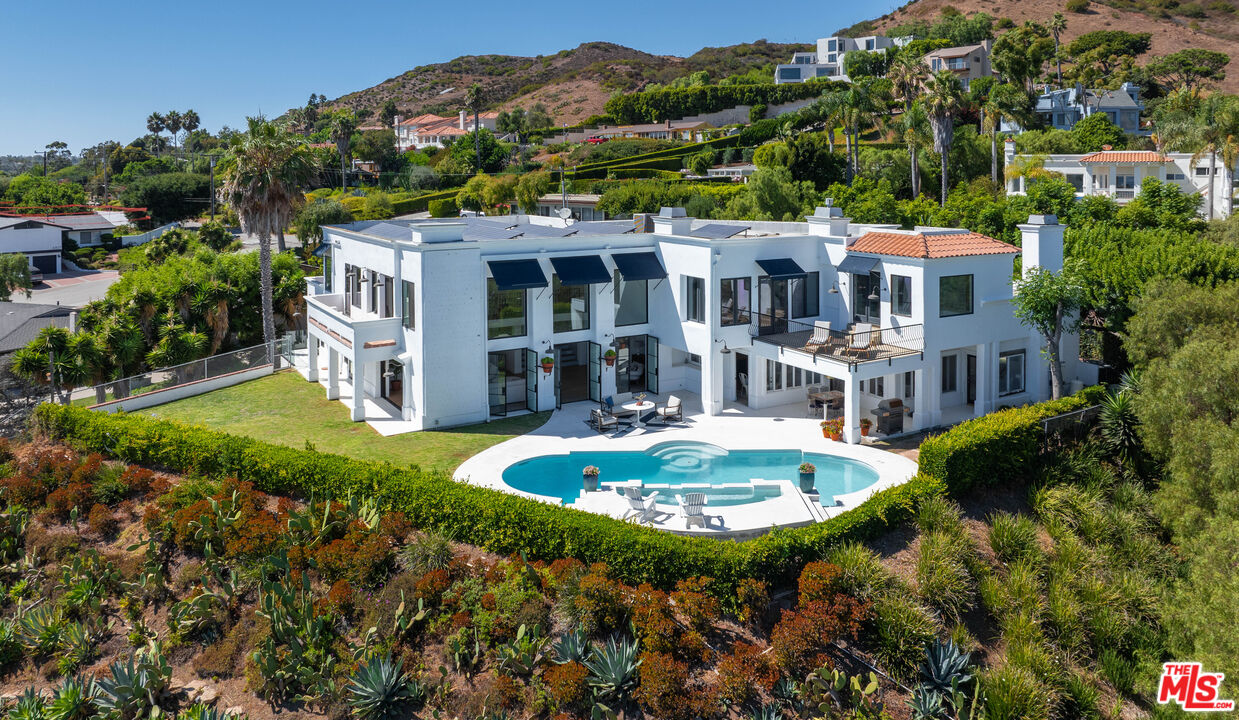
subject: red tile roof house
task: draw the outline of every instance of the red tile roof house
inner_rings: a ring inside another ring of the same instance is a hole
[[[396,116],[393,121],[398,152],[404,152],[410,149],[421,149],[430,147],[441,148],[458,137],[474,131],[474,115],[462,109],[456,118],[445,117],[428,113],[409,118]],[[493,132],[497,129],[498,111],[480,112],[477,119],[480,126]]]
[[[1195,193],[1201,196],[1200,215],[1206,218],[1227,218],[1233,209],[1232,195],[1236,169],[1225,165],[1221,158],[1217,158],[1212,168],[1207,154],[1194,162],[1192,153],[1160,153],[1152,151],[1118,151],[1106,146],[1102,151],[1084,154],[1057,154],[1030,156],[1016,155],[1014,140],[1008,139],[1005,144],[1005,161],[1008,166],[1013,162],[1035,160],[1043,164],[1045,170],[1060,173],[1075,188],[1077,197],[1094,196],[1108,196],[1123,205],[1136,197],[1145,178],[1154,178],[1177,185],[1187,193]],[[1026,178],[1011,178],[1006,182],[1008,195],[1021,195],[1027,192]]]

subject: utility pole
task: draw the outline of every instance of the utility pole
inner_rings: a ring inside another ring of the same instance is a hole
[[[210,176],[210,210],[211,222],[215,222],[216,193],[215,190],[215,180],[214,175],[217,159],[216,155],[209,156]]]

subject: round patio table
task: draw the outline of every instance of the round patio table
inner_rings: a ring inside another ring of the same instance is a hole
[[[635,428],[644,428],[646,425],[642,418],[643,414],[655,408],[655,403],[651,401],[634,401],[620,405],[622,408],[636,412],[634,423]]]

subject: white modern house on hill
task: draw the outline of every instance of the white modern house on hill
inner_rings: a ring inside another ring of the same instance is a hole
[[[1213,218],[1226,218],[1231,208],[1226,199],[1234,192],[1235,168],[1227,168],[1219,157],[1211,170],[1208,156],[1194,162],[1191,153],[1161,153],[1154,151],[1118,151],[1109,149],[1087,154],[1055,154],[1031,156],[1015,154],[1015,140],[1007,139],[1005,143],[1005,163],[1037,161],[1048,171],[1059,173],[1075,188],[1077,197],[1109,196],[1122,205],[1137,197],[1143,179],[1150,177],[1177,185],[1186,193],[1195,193],[1203,197],[1199,214],[1208,218],[1210,199],[1213,205]],[[1028,180],[1020,176],[1006,181],[1008,195],[1026,194]]]
[[[904,46],[913,38],[893,38],[877,35],[854,38],[835,36],[817,39],[816,52],[796,52],[789,63],[776,65],[774,80],[776,84],[799,83],[814,79],[845,81],[849,80],[844,70],[843,59],[846,53],[855,51],[882,52],[889,48]]]
[[[436,221],[368,221],[324,227],[325,275],[308,280],[308,374],[332,398],[349,396],[353,420],[397,421],[403,431],[447,427],[577,402],[626,401],[634,394],[696,393],[707,415],[783,406],[844,419],[846,439],[858,442],[862,417],[887,436],[932,427],[1049,397],[1049,375],[1036,333],[1021,325],[1012,312],[1014,246],[964,230],[855,225],[829,205],[801,222],[696,221],[677,208],[624,221],[577,222],[527,215]],[[1061,268],[1063,227],[1052,217],[1034,217],[1023,227],[1023,267]],[[1077,340],[1063,339],[1064,375],[1074,386],[1096,382],[1096,368],[1078,361]]]

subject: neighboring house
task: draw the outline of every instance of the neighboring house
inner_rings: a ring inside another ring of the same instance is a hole
[[[735,182],[745,182],[756,172],[756,166],[751,163],[731,163],[710,168],[707,172],[707,177],[726,177],[731,179]]]
[[[1035,106],[1035,111],[1047,127],[1069,131],[1081,120],[1096,113],[1105,113],[1112,123],[1130,134],[1148,134],[1140,128],[1140,116],[1144,108],[1140,98],[1140,87],[1132,83],[1124,83],[1119,90],[1084,89],[1079,83],[1074,87],[1055,90],[1048,90],[1040,95]],[[1022,132],[1023,128],[1017,124],[1004,120],[1000,129],[1004,132]]]
[[[76,309],[69,306],[11,302],[0,302],[0,358],[7,356],[26,345],[37,337],[40,331],[47,327],[60,327],[73,331],[76,319]]]
[[[566,206],[571,212],[570,218],[579,221],[607,220],[606,213],[595,208],[602,196],[597,194],[569,193],[566,196],[560,193],[549,193],[539,198],[537,212],[538,216],[560,218],[559,211]]]
[[[650,139],[675,139],[701,142],[706,139],[705,131],[712,128],[709,124],[701,121],[673,121],[669,120],[659,123],[613,126],[602,125],[596,129],[588,131],[589,139],[641,138]]]
[[[845,81],[850,80],[844,71],[843,60],[845,53],[853,51],[881,52],[889,48],[902,46],[908,43],[912,38],[891,38],[883,36],[867,36],[856,38],[834,36],[818,39],[816,52],[796,52],[790,63],[777,65],[775,71],[775,84],[798,83],[814,79]]]
[[[0,253],[23,253],[27,258],[31,268],[46,274],[61,273],[61,258],[64,234],[70,231],[68,227],[44,218],[26,217],[0,217]]]
[[[931,72],[946,70],[955,73],[960,80],[965,90],[969,88],[971,81],[984,77],[995,77],[997,73],[991,68],[990,53],[992,46],[992,40],[986,40],[979,44],[938,49],[925,54],[924,60]]]
[[[1005,143],[1005,162],[1008,167],[1021,159],[1028,161],[1035,157],[1045,170],[1062,174],[1075,189],[1078,197],[1102,195],[1111,197],[1121,205],[1137,197],[1142,181],[1148,177],[1175,184],[1188,193],[1196,193],[1202,197],[1200,213],[1204,218],[1209,215],[1210,166],[1208,156],[1193,164],[1191,153],[1160,153],[1153,151],[1116,151],[1108,149],[1089,154],[1059,154],[1028,156],[1016,156],[1014,139],[1008,138]],[[1213,217],[1224,218],[1228,215],[1227,195],[1234,190],[1235,168],[1226,168],[1219,157],[1213,170]],[[1021,177],[1007,180],[1007,195],[1022,195],[1026,193],[1028,181]]]
[[[677,207],[629,221],[579,222],[525,215],[434,221],[367,221],[324,227],[325,276],[308,279],[308,379],[324,384],[329,399],[348,396],[353,420],[374,419],[404,431],[452,426],[613,396],[625,402],[635,393],[698,393],[709,415],[796,404],[792,411],[803,414],[810,386],[818,392],[834,391],[849,442],[859,442],[861,419],[901,401],[886,435],[926,429],[1049,397],[1049,375],[1038,334],[1021,324],[1013,312],[1013,262],[1022,249],[966,230],[853,225],[829,204],[802,222],[698,221]],[[1064,228],[1052,217],[1035,216],[1022,229],[1023,268],[1062,268]],[[1079,362],[1076,336],[1063,338],[1064,375],[1073,389],[1096,382],[1096,367]],[[601,362],[606,349],[616,351],[613,366]],[[540,365],[543,357],[555,360],[549,373]]]
[[[23,216],[29,218],[36,218],[62,227],[62,239],[74,242],[79,247],[101,246],[112,234],[115,229],[131,223],[124,212],[116,210],[102,210],[90,212],[31,216]]]
[[[472,132],[474,128],[474,115],[462,109],[456,118],[444,117],[433,114],[425,114],[410,118],[395,117],[393,121],[398,152],[404,152],[410,149],[441,148],[461,136]],[[478,125],[493,132],[497,129],[498,111],[479,112]]]

